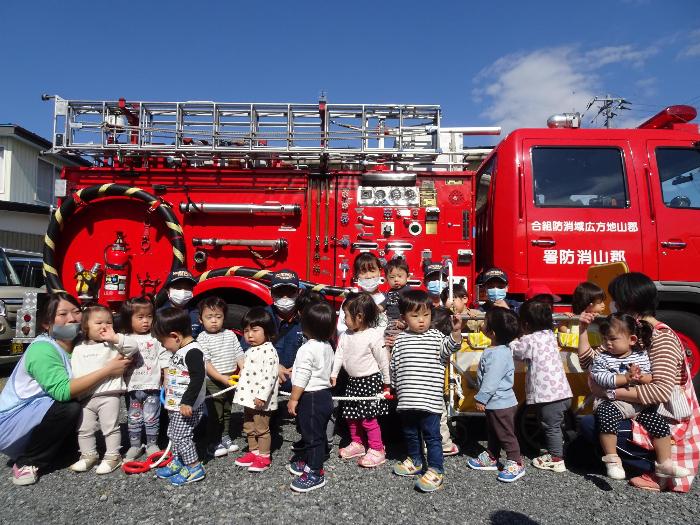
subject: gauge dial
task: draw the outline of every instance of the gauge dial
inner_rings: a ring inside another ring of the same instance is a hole
[[[374,198],[377,200],[381,201],[385,199],[386,197],[386,193],[385,191],[381,189],[377,189],[374,193]]]
[[[410,189],[406,189],[405,194],[405,198],[410,201],[411,200],[415,199],[416,195],[416,193],[414,189],[408,188]]]
[[[401,190],[397,188],[395,188],[391,190],[389,195],[391,200],[397,201],[401,199],[402,195]]]

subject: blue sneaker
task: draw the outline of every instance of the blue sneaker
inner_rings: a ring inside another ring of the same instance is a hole
[[[170,463],[164,467],[160,467],[155,470],[155,474],[157,478],[163,479],[167,479],[173,476],[179,472],[183,465],[178,458],[174,457]]]
[[[474,458],[470,458],[466,464],[471,468],[477,470],[490,470],[488,471],[498,470],[498,463],[496,459],[492,457],[487,451],[483,451],[478,457]]]
[[[307,471],[295,479],[290,485],[290,487],[293,491],[303,493],[318,489],[326,485],[325,477],[322,473],[318,473],[311,471]]]
[[[181,486],[190,483],[199,481],[205,479],[205,471],[202,464],[200,463],[194,466],[183,466],[178,473],[170,478],[170,483],[175,486]]]
[[[305,462],[301,460],[291,461],[287,466],[288,471],[292,474],[296,476],[301,476],[304,472],[306,466]]]
[[[500,481],[509,483],[516,481],[525,475],[525,466],[516,462],[511,460],[507,460],[502,471],[501,470],[496,478]]]

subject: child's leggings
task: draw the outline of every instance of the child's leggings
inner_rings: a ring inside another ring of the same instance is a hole
[[[81,455],[97,456],[95,432],[97,431],[98,425],[104,437],[106,446],[105,456],[120,456],[121,436],[119,425],[120,395],[97,395],[82,402],[82,418],[78,433],[78,441]]]
[[[371,419],[348,419],[347,422],[349,428],[350,436],[353,442],[356,442],[364,445],[365,441],[368,443],[369,448],[379,451],[383,451],[384,448],[382,440],[380,427],[377,418],[373,418]]]

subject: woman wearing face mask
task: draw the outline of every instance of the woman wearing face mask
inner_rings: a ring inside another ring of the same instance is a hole
[[[50,467],[67,439],[75,434],[81,410],[80,404],[74,400],[108,378],[121,376],[131,361],[120,356],[113,359],[103,368],[79,378],[72,378],[70,356],[79,333],[81,317],[79,303],[65,292],[50,295],[39,319],[41,327],[46,331],[32,342],[16,366],[0,396],[0,451],[14,460],[12,482],[17,485],[31,485],[38,480],[39,471]]]
[[[190,304],[194,296],[193,289],[197,282],[190,272],[184,269],[172,272],[169,277],[166,285],[167,287],[168,300],[158,309],[158,313],[170,307],[185,309],[189,312],[192,326],[193,337],[197,337],[202,330],[198,310],[194,304]]]
[[[442,291],[447,288],[448,282],[448,276],[447,267],[446,267],[439,263],[431,263],[424,266],[424,281],[426,289],[433,302],[433,306],[442,306],[441,297]]]
[[[377,327],[386,328],[388,321],[383,305],[386,299],[385,295],[379,291],[379,287],[384,281],[382,274],[382,266],[380,261],[377,256],[368,252],[358,254],[353,263],[353,279],[357,286],[358,291],[370,293],[374,301],[379,307],[380,313],[373,327]],[[341,304],[338,316],[337,329],[338,336],[348,330],[347,325],[345,323],[345,318],[344,311]]]

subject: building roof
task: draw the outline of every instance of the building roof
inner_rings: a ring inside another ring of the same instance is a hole
[[[52,147],[52,143],[48,140],[16,124],[9,123],[7,124],[0,124],[0,137],[4,137],[12,136],[17,137],[36,146],[42,150],[47,150]],[[79,156],[62,154],[53,154],[49,156],[71,165],[86,166],[90,166],[93,164]]]
[[[16,212],[39,214],[40,215],[49,215],[51,211],[50,207],[46,205],[29,204],[10,201],[0,201],[0,210]]]

